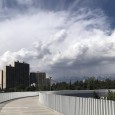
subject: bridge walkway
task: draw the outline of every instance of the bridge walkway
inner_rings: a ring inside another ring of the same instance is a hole
[[[63,115],[61,114],[56,112],[51,109],[48,108],[39,103],[39,98],[38,96],[36,97],[30,97],[18,99],[10,101],[0,104],[0,115]]]

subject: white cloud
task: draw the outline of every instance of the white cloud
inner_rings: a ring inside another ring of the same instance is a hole
[[[109,30],[109,25],[103,13],[98,13],[98,11],[84,11],[87,9],[83,9],[74,14],[67,11],[60,12],[46,11],[39,11],[34,14],[18,15],[10,19],[6,20],[0,22],[0,38],[1,42],[0,51],[1,57],[0,55],[0,60],[1,68],[5,64],[11,63],[15,60],[19,60],[23,61],[23,60],[31,64],[31,70],[39,70],[48,72],[49,74],[53,74],[57,76],[73,76],[81,74],[86,74],[93,73],[91,74],[100,73],[110,73],[114,72],[112,68],[113,68],[115,64],[115,59],[114,61],[115,55],[115,31],[110,35],[106,35]]]

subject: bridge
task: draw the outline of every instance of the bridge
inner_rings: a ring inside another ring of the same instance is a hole
[[[44,92],[23,92],[5,93],[0,93],[0,115],[115,115],[115,101],[111,101],[100,99],[94,99],[91,97],[90,97],[92,93],[94,91],[81,91],[75,90],[77,91],[62,91]],[[97,90],[98,95],[102,96],[106,96],[107,94],[107,90]],[[87,93],[88,95],[89,97],[87,97]],[[77,97],[80,96],[81,94],[81,97]],[[115,91],[114,89],[113,91]],[[74,95],[76,96],[73,96]]]
[[[59,113],[58,113],[55,111],[47,107],[42,105],[42,104],[39,103],[39,97],[37,96],[35,97],[30,97],[24,98],[13,100],[0,104],[0,115],[63,115]]]

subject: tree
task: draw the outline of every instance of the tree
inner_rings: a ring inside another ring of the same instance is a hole
[[[19,85],[14,88],[16,92],[17,91],[25,91],[26,86],[22,84],[20,85]]]
[[[112,100],[115,101],[115,92],[109,91],[108,90],[108,94],[107,98],[108,100]]]
[[[30,87],[26,87],[26,91],[36,91],[36,87],[34,86],[28,86]]]
[[[99,96],[98,95],[94,90],[93,94],[93,98],[98,99],[99,99]]]

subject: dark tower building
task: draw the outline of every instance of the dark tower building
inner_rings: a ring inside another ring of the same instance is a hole
[[[15,80],[15,86],[18,85],[22,85],[29,86],[29,64],[22,62],[24,63],[15,62],[14,67],[15,65],[15,77],[14,82]]]
[[[4,68],[3,75],[3,88],[13,88],[20,85],[29,86],[29,64],[25,63],[21,63],[18,61],[19,62],[14,62],[14,66],[9,65],[11,66],[7,66]]]
[[[6,66],[5,71],[6,69],[5,73],[6,71],[6,87],[9,88],[15,87],[14,83],[15,69],[15,68],[10,65],[11,66]],[[4,83],[3,85],[5,85]],[[5,81],[4,82],[5,84]]]

